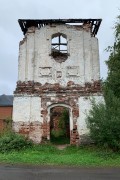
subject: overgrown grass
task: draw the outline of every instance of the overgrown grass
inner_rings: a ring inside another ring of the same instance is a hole
[[[115,153],[109,150],[104,150],[94,147],[76,147],[70,146],[63,150],[59,150],[56,146],[48,145],[34,145],[34,146],[25,150],[8,152],[6,153],[0,153],[0,162],[3,163],[11,163],[16,164],[14,163],[24,164],[43,165],[52,165],[81,166],[107,166],[120,166],[120,155],[119,153]]]

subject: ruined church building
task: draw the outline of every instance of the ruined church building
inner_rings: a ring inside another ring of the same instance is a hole
[[[24,39],[20,41],[19,48],[18,77],[17,85],[14,92],[13,113],[13,128],[15,132],[23,134],[34,141],[36,143],[40,143],[44,140],[50,140],[51,136],[50,124],[51,118],[50,114],[53,107],[66,107],[69,111],[69,122],[70,140],[70,144],[75,144],[77,145],[85,142],[89,131],[86,124],[86,113],[91,109],[91,99],[93,98],[98,102],[102,100],[102,96],[100,80],[99,50],[98,45],[98,40],[96,37],[99,27],[101,23],[101,19],[52,19],[28,20],[20,19],[19,24],[24,34]]]

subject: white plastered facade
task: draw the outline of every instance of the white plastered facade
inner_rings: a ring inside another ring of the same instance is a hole
[[[95,37],[91,37],[90,31],[87,31],[82,28],[78,30],[73,26],[69,25],[60,25],[54,24],[54,26],[44,26],[39,29],[34,27],[29,28],[26,34],[24,39],[20,43],[19,55],[18,70],[18,81],[22,82],[26,82],[31,81],[41,83],[42,86],[46,83],[52,84],[59,83],[62,87],[66,87],[68,82],[71,81],[78,85],[83,86],[87,83],[92,83],[100,80],[100,73],[98,39]],[[41,105],[41,96],[36,94],[30,95],[26,94],[22,95],[17,94],[14,96],[13,113],[13,123],[22,122],[27,123],[36,122],[43,123],[43,118],[40,112],[45,109]],[[76,120],[78,133],[80,136],[89,132],[86,125],[86,113],[88,113],[91,108],[91,102],[90,100],[92,96],[98,102],[100,102],[104,99],[100,93],[88,96],[85,95],[79,96],[77,104],[79,108],[79,116]],[[51,54],[51,41],[52,35],[57,33],[65,34],[67,38],[67,45],[68,57],[65,62],[59,63],[55,61]],[[73,126],[72,116],[73,118],[71,106],[70,111],[70,116],[71,130]],[[39,133],[39,140],[33,137],[32,139],[37,142],[41,142],[42,136],[42,130],[40,135]],[[48,112],[51,105],[52,107],[52,103],[48,101],[47,104]],[[14,128],[16,132],[19,131],[17,124]],[[57,77],[57,73],[61,72],[61,78]],[[51,94],[51,99],[56,97],[56,94]],[[50,121],[49,112],[47,120]],[[64,103],[63,101],[63,106],[67,106]]]

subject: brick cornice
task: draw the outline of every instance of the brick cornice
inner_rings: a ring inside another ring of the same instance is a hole
[[[75,84],[74,82],[70,81],[67,83],[67,86],[62,86],[58,83],[53,84],[47,83],[46,82],[43,86],[42,84],[38,82],[30,81],[24,82],[18,81],[17,84],[16,91],[15,89],[14,94],[29,94],[27,95],[34,94],[38,94],[51,93],[66,93],[70,94],[74,93],[81,94],[89,94],[98,93],[102,93],[101,82],[102,81],[95,81],[91,83],[85,83],[84,86],[78,85],[80,84]]]

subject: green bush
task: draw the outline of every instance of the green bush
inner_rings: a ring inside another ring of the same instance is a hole
[[[92,102],[92,108],[88,115],[87,120],[88,127],[90,130],[90,136],[93,141],[97,144],[102,146],[110,148],[116,151],[120,150],[120,101],[111,93],[113,92],[107,92],[107,96],[105,98],[105,104],[97,104],[94,102]]]
[[[27,140],[24,136],[17,134],[16,134],[12,132],[8,133],[7,133],[0,137],[0,152],[2,152],[2,153],[14,150],[17,150],[18,151],[28,147],[31,147],[32,146],[32,142]]]

